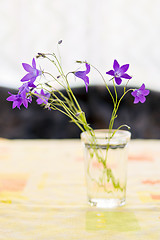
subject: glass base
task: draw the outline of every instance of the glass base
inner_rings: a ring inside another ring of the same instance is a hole
[[[88,204],[89,202],[90,206],[94,206],[98,208],[114,208],[119,207],[125,205],[125,199],[111,199],[91,198],[93,199],[89,199]]]

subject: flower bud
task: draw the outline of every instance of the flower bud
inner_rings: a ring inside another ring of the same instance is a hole
[[[78,112],[74,115],[77,117],[78,117],[84,112],[80,111],[82,112]]]
[[[41,53],[37,53],[39,54],[36,56],[36,58],[43,57],[45,58],[45,54]]]
[[[59,39],[58,44],[61,44],[62,42],[62,40],[60,40]]]

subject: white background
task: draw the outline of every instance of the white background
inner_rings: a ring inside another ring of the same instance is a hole
[[[52,52],[57,50],[57,44],[58,40],[62,39],[61,53],[63,60],[63,64],[65,71],[74,71],[78,66],[74,64],[75,60],[86,60],[97,67],[105,76],[105,72],[111,69],[115,58],[119,61],[120,64],[130,63],[129,74],[134,75],[130,85],[139,86],[145,81],[147,88],[158,90],[160,91],[160,13],[159,15],[160,4],[160,0],[62,0],[0,0],[0,86],[5,86],[16,87],[20,86],[19,80],[26,74],[21,65],[22,62],[30,63],[37,52]],[[99,84],[103,83],[99,77],[93,72],[90,78],[90,84]],[[82,79],[71,79],[71,86],[83,84]],[[44,69],[45,63],[40,60],[40,64]]]

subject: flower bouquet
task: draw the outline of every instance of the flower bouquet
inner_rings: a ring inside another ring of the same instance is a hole
[[[81,137],[84,148],[85,168],[87,187],[87,193],[89,204],[100,207],[111,207],[120,206],[125,204],[126,184],[126,174],[127,152],[127,148],[131,135],[128,130],[121,130],[122,127],[130,128],[125,124],[120,126],[116,129],[113,128],[115,119],[117,118],[117,113],[123,98],[130,92],[134,99],[134,104],[146,102],[146,97],[149,93],[149,90],[145,89],[145,84],[143,83],[139,89],[127,89],[127,85],[132,77],[127,72],[129,68],[129,64],[127,64],[120,66],[117,60],[114,60],[113,69],[106,72],[106,74],[112,77],[108,81],[99,70],[87,61],[77,61],[78,64],[85,65],[85,70],[81,71],[75,70],[64,73],[60,60],[55,53],[38,53],[36,57],[37,59],[41,58],[52,63],[57,72],[56,76],[49,72],[37,68],[35,58],[32,61],[32,66],[26,63],[22,63],[23,68],[27,73],[21,80],[22,84],[19,88],[17,94],[13,94],[9,92],[10,96],[6,99],[13,102],[12,108],[20,108],[22,104],[26,109],[34,97],[36,98],[36,102],[49,110],[57,110],[69,117],[71,121],[75,123],[79,127],[82,132]],[[113,103],[113,109],[110,120],[109,125],[106,130],[93,130],[87,120],[85,114],[72,90],[70,86],[69,75],[73,75],[83,81],[85,85],[87,94],[89,86],[89,74],[92,69],[96,70],[100,76]],[[125,83],[122,96],[118,97],[117,88],[123,81],[125,81]],[[114,91],[114,95],[110,90],[108,82],[113,83]],[[58,83],[60,88],[56,89],[54,85]],[[66,94],[64,95],[60,89],[64,89]],[[62,41],[58,41],[58,45],[62,43]]]

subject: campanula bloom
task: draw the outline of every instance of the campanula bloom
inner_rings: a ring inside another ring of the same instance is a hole
[[[36,103],[37,101],[37,104],[43,104],[41,103],[47,104],[50,97],[50,93],[44,93],[43,88],[40,93],[39,93],[35,91],[35,94],[39,96],[35,96],[37,97]]]
[[[90,65],[86,63],[86,70],[84,71],[78,71],[74,73],[76,77],[80,78],[85,82],[86,88],[86,92],[88,92],[89,78],[87,75],[90,71]]]
[[[28,85],[28,81],[27,83],[24,83],[21,87],[17,88],[19,89],[19,93],[26,92],[24,93],[29,93],[30,89]]]
[[[120,67],[119,62],[118,64],[117,60],[114,60],[113,67],[114,70],[111,70],[105,73],[108,74],[114,77],[115,79],[116,84],[119,85],[121,84],[122,80],[121,78],[129,79],[133,78],[127,74],[126,73],[127,69],[128,71],[129,65],[129,64],[124,65]]]
[[[34,87],[35,85],[33,83],[36,79],[38,76],[42,75],[42,71],[41,71],[37,69],[36,68],[36,63],[34,57],[32,61],[32,66],[30,66],[30,65],[26,63],[22,63],[23,68],[28,72],[21,80],[22,82],[29,81],[30,79],[29,86],[30,87]]]
[[[10,96],[6,99],[9,101],[13,101],[13,103],[12,108],[14,109],[16,107],[20,109],[20,106],[23,104],[25,108],[28,108],[28,103],[31,103],[32,101],[32,100],[31,96],[27,97],[26,93],[24,91],[20,93],[16,94],[18,95],[10,94],[12,93],[8,92],[11,96]]]
[[[30,92],[35,88],[37,87],[33,84],[31,86],[30,82],[26,82],[25,84],[24,82],[22,86],[17,89],[19,89],[19,93],[26,92],[24,93],[29,93]]]
[[[136,89],[130,94],[135,97],[134,102],[134,104],[137,104],[139,102],[144,103],[146,100],[145,96],[146,96],[151,92],[149,90],[145,89],[145,84],[141,84],[143,85],[138,89]]]

